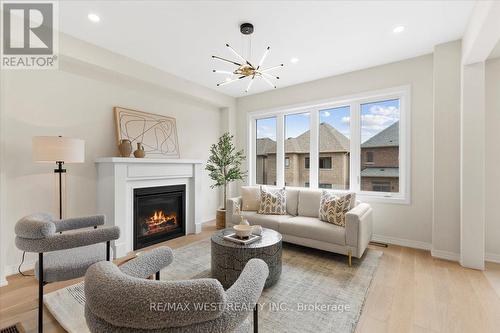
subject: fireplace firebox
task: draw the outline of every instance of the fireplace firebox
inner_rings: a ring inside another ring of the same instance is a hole
[[[134,189],[134,250],[140,249],[154,244],[185,235],[185,185],[174,185],[168,186],[141,188]]]

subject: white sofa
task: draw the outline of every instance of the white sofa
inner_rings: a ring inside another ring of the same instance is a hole
[[[227,227],[240,223],[241,218],[238,212],[253,225],[258,225],[278,231],[282,234],[283,241],[346,255],[350,266],[351,263],[351,255],[360,259],[372,237],[372,210],[369,204],[356,201],[346,215],[346,228],[322,221],[318,217],[322,190],[315,190],[299,188],[292,188],[286,187],[286,205],[287,215],[267,215],[259,214],[255,211],[244,210],[245,206],[242,201],[242,197],[231,198],[227,200],[226,221]],[[245,188],[258,196],[260,192],[259,186],[250,186]]]

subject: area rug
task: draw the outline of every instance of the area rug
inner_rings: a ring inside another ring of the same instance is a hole
[[[347,333],[355,331],[369,287],[383,252],[369,249],[361,259],[353,259],[353,267],[348,267],[345,256],[289,244],[283,244],[283,263],[282,274],[277,284],[263,291],[260,301],[259,326],[261,332],[284,332]],[[83,283],[79,283],[45,295],[44,299],[46,306],[63,328],[70,332],[80,333],[89,332],[85,323]],[[175,258],[173,263],[161,271],[161,280],[173,280],[210,277],[210,240],[206,239],[175,250]]]

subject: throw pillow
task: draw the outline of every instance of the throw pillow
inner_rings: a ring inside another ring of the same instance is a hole
[[[353,194],[349,193],[342,195],[338,196],[333,193],[327,191],[323,191],[321,196],[320,205],[319,216],[320,220],[340,226],[345,228],[345,214],[350,210],[351,204],[351,200],[353,200]]]
[[[242,186],[241,189],[241,193],[242,201],[241,210],[244,211],[256,211],[259,209],[260,197],[260,192],[259,187],[255,186]]]
[[[260,204],[258,214],[284,215],[286,214],[286,193],[285,188],[268,188],[261,185],[260,192]]]

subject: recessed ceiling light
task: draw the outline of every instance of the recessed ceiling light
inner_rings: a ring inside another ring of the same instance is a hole
[[[99,22],[100,20],[100,18],[97,14],[91,13],[89,14],[88,15],[88,19],[93,22]]]
[[[394,27],[393,32],[394,33],[400,33],[404,31],[405,30],[405,26],[401,25]]]
[[[291,58],[290,61],[292,63],[296,63],[300,60],[298,58],[294,57],[295,58]]]

